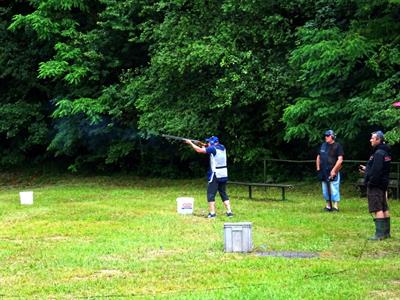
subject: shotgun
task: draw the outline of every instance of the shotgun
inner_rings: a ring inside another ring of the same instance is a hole
[[[162,138],[163,137],[167,139],[177,140],[182,141],[189,140],[195,144],[202,146],[206,146],[207,144],[198,140],[191,139],[177,136],[170,135],[164,134],[162,134]]]

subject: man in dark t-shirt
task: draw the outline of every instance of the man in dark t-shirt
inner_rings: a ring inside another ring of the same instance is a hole
[[[344,153],[341,145],[335,142],[336,136],[332,129],[324,132],[325,142],[321,145],[316,160],[316,169],[318,173],[318,176],[322,183],[322,191],[326,204],[325,211],[334,211],[338,212],[339,210],[338,204],[340,200],[340,170],[342,165]]]

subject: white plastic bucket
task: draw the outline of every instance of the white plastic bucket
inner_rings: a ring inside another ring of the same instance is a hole
[[[33,192],[31,191],[27,191],[25,192],[21,192],[19,193],[20,197],[20,203],[23,205],[32,205],[33,203]]]
[[[177,212],[180,214],[191,214],[193,213],[194,205],[194,198],[188,197],[180,197],[176,199],[177,203]]]

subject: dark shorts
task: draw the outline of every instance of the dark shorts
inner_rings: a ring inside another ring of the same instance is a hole
[[[213,181],[208,183],[207,192],[207,198],[208,202],[215,202],[215,198],[217,191],[220,194],[222,201],[230,200],[226,192],[226,182],[218,182],[217,178],[214,176]]]
[[[368,187],[367,190],[368,205],[369,211],[370,213],[380,211],[388,211],[389,209],[386,198],[386,191],[376,187]]]

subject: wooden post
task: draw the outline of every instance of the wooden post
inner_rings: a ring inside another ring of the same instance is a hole
[[[397,163],[397,183],[396,194],[396,198],[399,199],[400,199],[399,190],[399,185],[400,183],[399,184],[400,177],[399,179],[400,174],[399,176],[400,170],[400,163]]]
[[[266,159],[263,159],[263,175],[264,183],[266,183]]]

